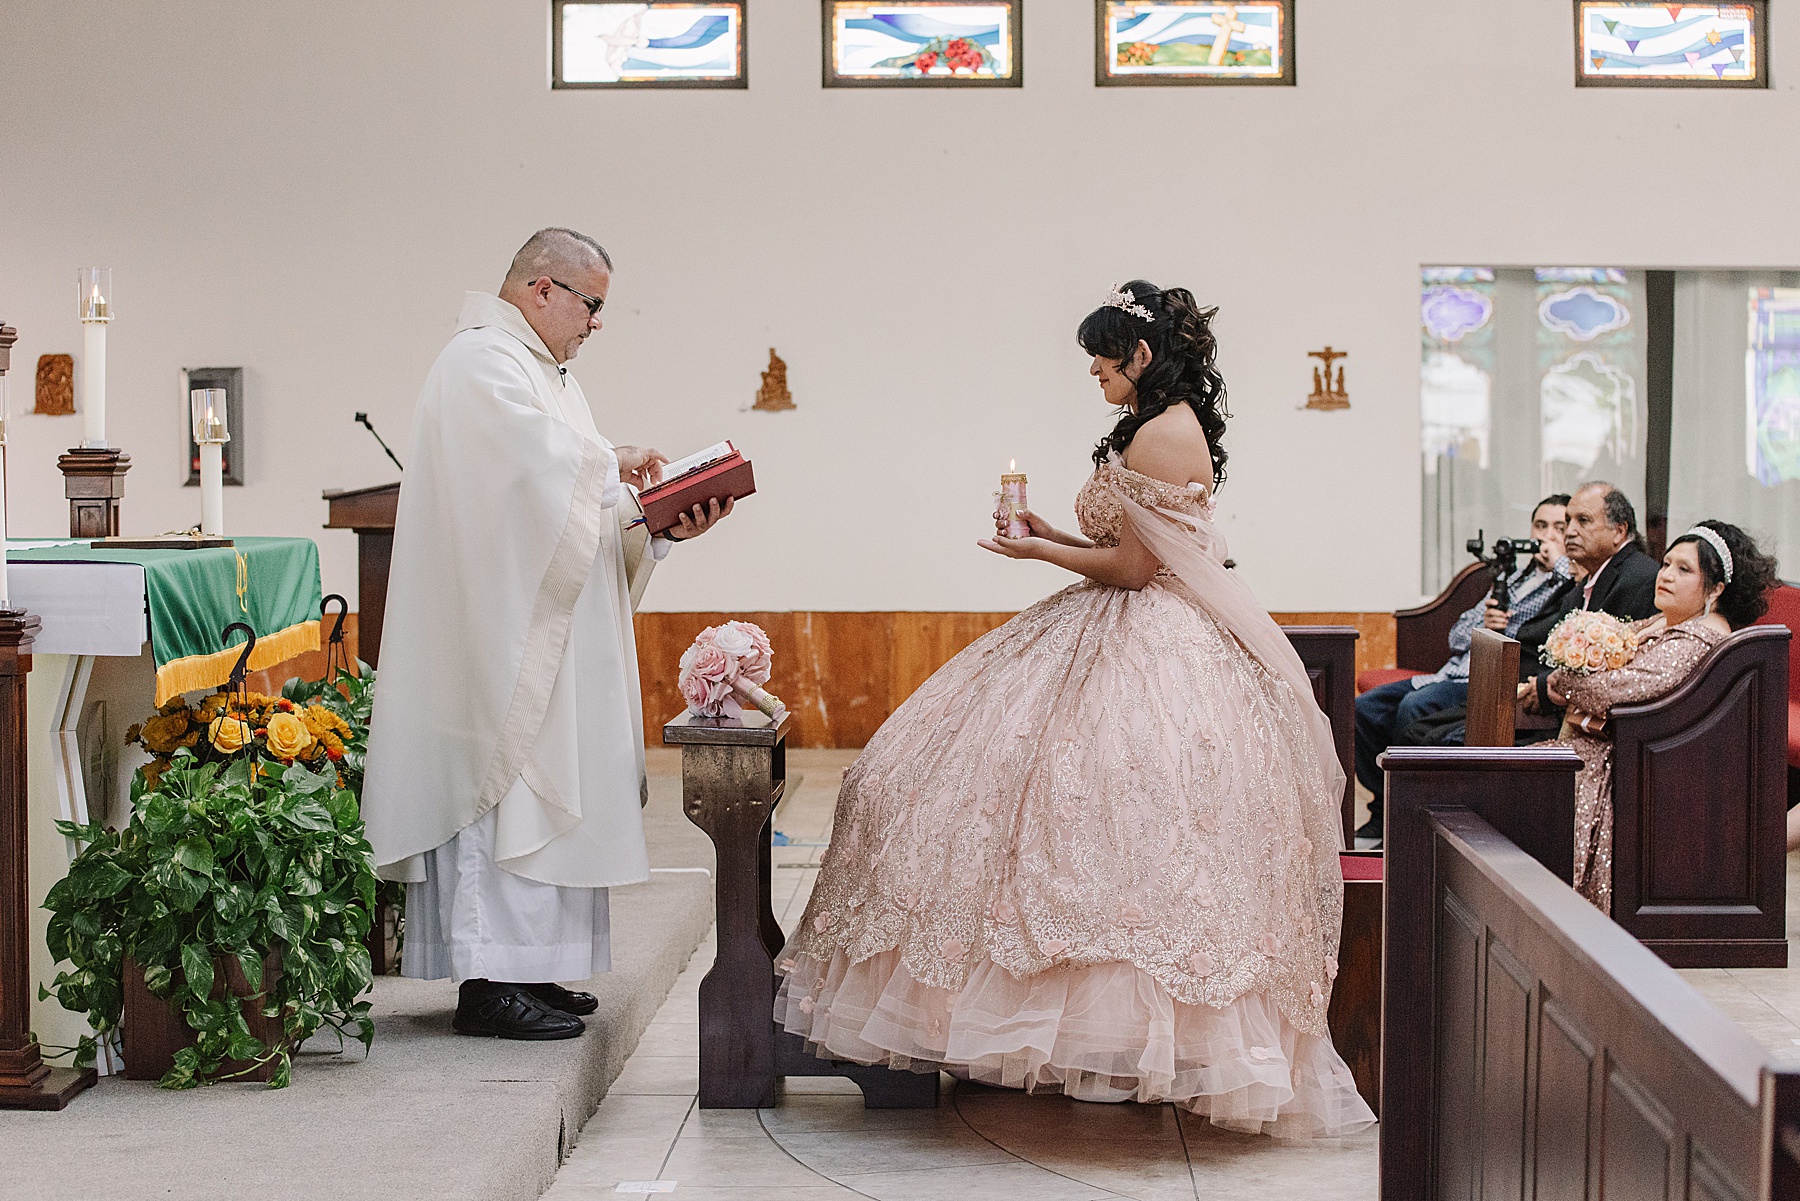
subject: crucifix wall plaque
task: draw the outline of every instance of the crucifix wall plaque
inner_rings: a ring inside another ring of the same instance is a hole
[[[1319,351],[1308,352],[1308,357],[1319,358],[1324,366],[1312,368],[1313,389],[1304,405],[1305,409],[1332,411],[1346,409],[1350,406],[1344,382],[1344,368],[1338,367],[1334,385],[1331,366],[1339,359],[1347,357],[1348,352],[1335,351],[1329,344]]]

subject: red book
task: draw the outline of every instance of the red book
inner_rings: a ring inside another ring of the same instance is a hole
[[[741,499],[756,492],[751,462],[726,441],[670,466],[662,482],[641,492],[638,499],[644,513],[648,531],[654,536],[679,526],[681,513],[691,513],[696,504],[708,512],[711,500]]]

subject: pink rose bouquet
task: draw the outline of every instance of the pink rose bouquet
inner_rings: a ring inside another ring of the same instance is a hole
[[[1638,649],[1638,636],[1629,622],[1599,611],[1577,609],[1566,616],[1552,629],[1541,652],[1542,662],[1553,668],[1564,669],[1578,675],[1619,668],[1630,662]]]
[[[770,677],[772,666],[772,648],[765,631],[752,623],[733,621],[704,630],[681,658],[677,685],[690,711],[697,716],[712,717],[741,714],[745,701],[772,718],[785,711],[783,703],[761,687]]]

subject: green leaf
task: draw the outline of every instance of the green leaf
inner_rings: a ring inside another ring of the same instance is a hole
[[[201,998],[209,997],[214,983],[214,967],[212,957],[206,948],[194,943],[186,943],[181,950],[182,967],[190,993]]]
[[[174,849],[174,860],[192,872],[210,877],[214,871],[215,861],[212,845],[204,838],[199,836],[191,836],[181,840]]]
[[[146,987],[153,995],[166,998],[173,987],[174,980],[171,968],[165,965],[156,964],[144,966],[144,974]]]
[[[261,993],[263,988],[263,964],[261,955],[239,952],[236,957],[240,968],[253,994]]]

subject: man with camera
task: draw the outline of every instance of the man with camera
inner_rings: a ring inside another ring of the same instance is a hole
[[[1424,718],[1465,706],[1468,692],[1469,648],[1478,625],[1516,638],[1521,628],[1548,608],[1556,607],[1574,588],[1574,568],[1563,550],[1568,494],[1556,494],[1543,499],[1532,512],[1531,540],[1497,540],[1490,563],[1494,572],[1494,589],[1482,602],[1460,615],[1449,636],[1450,660],[1437,672],[1380,685],[1357,696],[1355,766],[1358,779],[1372,792],[1369,821],[1355,832],[1358,846],[1378,844],[1383,836],[1383,775],[1375,760],[1393,743],[1396,732]],[[1529,555],[1522,565],[1516,565],[1519,554]],[[1481,548],[1473,543],[1470,548],[1479,556]]]

